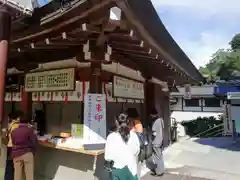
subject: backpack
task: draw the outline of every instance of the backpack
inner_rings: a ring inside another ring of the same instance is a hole
[[[8,128],[5,135],[2,137],[2,144],[6,145],[7,146],[9,142],[9,138],[10,140],[9,136],[11,135],[11,131],[12,131],[14,125],[18,123],[16,122],[14,122],[10,124],[10,128],[9,126]]]
[[[151,140],[149,134],[150,133],[145,132],[143,133],[137,133],[138,137],[139,137],[140,147],[139,160],[140,161],[142,161],[148,159],[152,154],[152,143],[150,142]]]
[[[148,141],[147,135],[144,133],[136,133],[139,139],[140,145],[140,149],[143,149],[145,145],[146,146],[147,146],[149,142]]]

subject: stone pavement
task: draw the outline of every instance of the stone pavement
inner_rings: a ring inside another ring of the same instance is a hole
[[[240,143],[238,144],[234,143],[231,138],[224,137],[222,138],[218,138],[196,139],[183,139],[169,147],[164,153],[165,165],[169,172],[184,175],[215,180],[240,180]]]
[[[166,174],[162,177],[153,177],[148,174],[140,180],[240,180],[240,143],[233,142],[231,138],[214,138],[212,139],[183,139],[167,148],[164,152],[164,160],[166,168]],[[3,174],[1,170],[5,166],[2,164],[0,164],[0,180],[2,180]],[[145,174],[148,172],[143,169]]]
[[[150,175],[149,174],[142,178],[140,179],[143,180],[208,180],[206,179],[194,177],[191,177],[187,175],[181,175],[166,173],[164,176],[160,177],[154,177]]]

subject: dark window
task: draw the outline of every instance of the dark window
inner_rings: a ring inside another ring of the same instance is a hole
[[[199,107],[199,99],[186,99],[185,102],[185,106],[188,107]]]
[[[220,107],[220,99],[212,98],[206,98],[205,101],[205,107]]]

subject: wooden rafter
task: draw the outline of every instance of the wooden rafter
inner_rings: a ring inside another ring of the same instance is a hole
[[[16,64],[21,68],[21,63],[17,63],[17,59],[27,57],[27,64],[34,66],[38,63],[48,61],[61,60],[64,58],[75,57],[77,54],[77,59],[84,60],[84,54],[82,51],[84,45],[89,41],[97,42],[101,36],[103,44],[108,44],[112,49],[112,60],[117,61],[129,66],[129,67],[151,72],[152,75],[162,80],[166,80],[167,81],[177,77],[184,78],[184,72],[181,70],[171,62],[165,59],[163,55],[155,51],[147,42],[143,40],[139,33],[131,28],[126,21],[126,19],[121,20],[110,20],[106,19],[106,13],[113,5],[111,0],[105,0],[93,5],[86,4],[82,5],[82,11],[76,15],[77,8],[67,15],[45,23],[37,29],[35,28],[28,30],[21,36],[18,34],[13,35],[10,56],[10,60],[8,64],[10,67]]]

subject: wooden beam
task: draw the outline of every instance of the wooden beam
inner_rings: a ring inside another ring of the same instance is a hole
[[[129,50],[130,49],[137,52],[146,52],[147,54],[147,50],[142,47],[141,46],[140,42],[139,44],[135,44],[123,42],[114,41],[110,41],[109,43],[113,48],[120,49],[125,49]]]
[[[12,40],[12,43],[21,43],[27,41],[36,41],[47,38],[52,35],[49,35],[53,33],[55,34],[59,34],[66,31],[67,29],[72,28],[69,26],[75,25],[75,27],[77,22],[79,25],[79,21],[84,21],[84,19],[95,13],[100,10],[110,5],[112,1],[110,0],[104,0],[100,3],[95,5],[91,8],[83,12],[79,15],[71,18],[53,27],[48,28],[39,32],[23,37]]]
[[[133,13],[131,9],[129,9],[129,7],[125,1],[114,0],[117,5],[121,8],[129,22],[130,22],[133,29],[135,28],[136,33],[138,37],[145,41],[146,45],[151,48],[154,52],[155,53],[159,53],[163,55],[168,61],[174,64],[179,67],[182,71],[185,71],[179,63],[167,52],[161,47],[159,45],[147,31],[143,26],[139,20]]]

